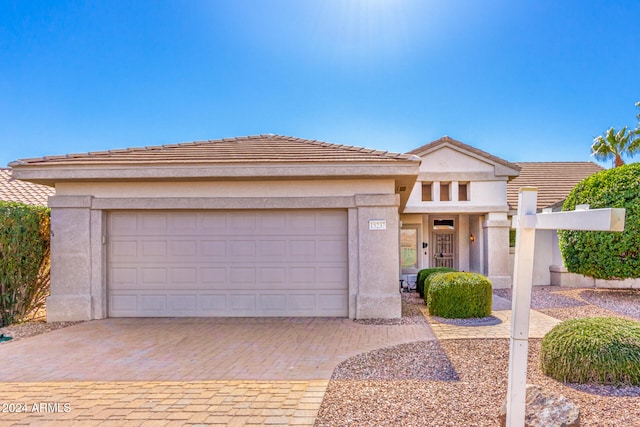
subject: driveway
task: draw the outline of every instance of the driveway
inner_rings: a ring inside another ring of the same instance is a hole
[[[24,403],[26,411],[0,412],[0,422],[63,424],[72,420],[95,425],[136,425],[235,424],[312,425],[328,382],[336,365],[349,357],[376,349],[414,341],[436,339],[427,325],[363,325],[348,319],[326,318],[184,318],[140,318],[136,319],[109,319],[87,322],[23,340],[0,345],[0,360],[4,361],[0,375],[0,398],[2,402]],[[33,411],[44,402],[46,411]]]

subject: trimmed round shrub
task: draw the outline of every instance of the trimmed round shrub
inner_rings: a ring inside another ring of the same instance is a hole
[[[492,284],[488,278],[478,273],[458,272],[440,273],[431,276],[427,294],[427,303],[429,314],[446,318],[482,318],[490,315],[492,306]]]
[[[560,381],[572,383],[593,383],[607,385],[640,385],[640,322],[612,317],[597,317],[566,320],[555,327],[542,339],[540,355],[540,366],[544,374]]]
[[[437,267],[433,268],[424,269],[420,270],[417,275],[417,280],[416,287],[419,294],[421,298],[425,298],[426,293],[425,288],[426,290],[426,282],[429,277],[433,274],[440,272],[455,272],[456,270],[451,268],[445,267]]]
[[[624,232],[608,232],[559,230],[559,243],[564,263],[568,271],[602,279],[619,279],[640,277],[640,190],[640,162],[599,172],[580,182],[569,194],[563,205],[563,211],[574,210],[578,204],[590,204],[590,209],[603,208],[626,208],[625,228]]]

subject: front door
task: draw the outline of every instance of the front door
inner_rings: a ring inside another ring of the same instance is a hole
[[[451,218],[432,219],[432,250],[433,262],[431,263],[432,267],[441,267],[456,268],[456,256],[455,233],[455,220]]]
[[[434,267],[443,267],[454,268],[454,233],[452,232],[434,231],[433,235],[434,247]]]

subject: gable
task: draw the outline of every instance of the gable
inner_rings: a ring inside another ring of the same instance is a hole
[[[420,169],[422,178],[427,174],[431,175],[428,179],[446,179],[489,180],[509,180],[518,175],[520,170],[519,166],[483,151],[446,136],[409,152],[420,157],[423,162]]]
[[[422,157],[422,163],[420,167],[420,172],[459,172],[463,173],[472,172],[494,172],[494,165],[482,159],[477,158],[459,150],[455,150],[447,146],[443,146],[427,154]]]

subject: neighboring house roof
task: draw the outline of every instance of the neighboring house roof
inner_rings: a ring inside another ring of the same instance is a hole
[[[33,205],[47,206],[47,197],[55,194],[55,189],[51,187],[13,179],[11,173],[10,169],[0,168],[0,200],[4,201],[17,202]]]
[[[581,181],[591,175],[604,169],[593,162],[517,162],[520,168],[520,175],[507,184],[507,197],[510,209],[517,209],[519,188],[524,187],[538,187],[537,209],[551,207],[562,203],[572,189]]]
[[[448,136],[444,136],[439,139],[417,148],[410,151],[407,153],[422,156],[423,156],[444,146],[448,146],[474,155],[491,163],[501,165],[508,169],[504,171],[511,176],[517,176],[517,171],[519,171],[519,165],[512,163],[483,151],[454,139]]]
[[[214,164],[246,163],[333,162],[361,161],[370,162],[392,162],[396,160],[414,160],[410,154],[402,154],[291,137],[270,134],[261,135],[155,146],[122,149],[17,160],[11,163],[12,168],[23,165],[64,165],[143,164]]]

